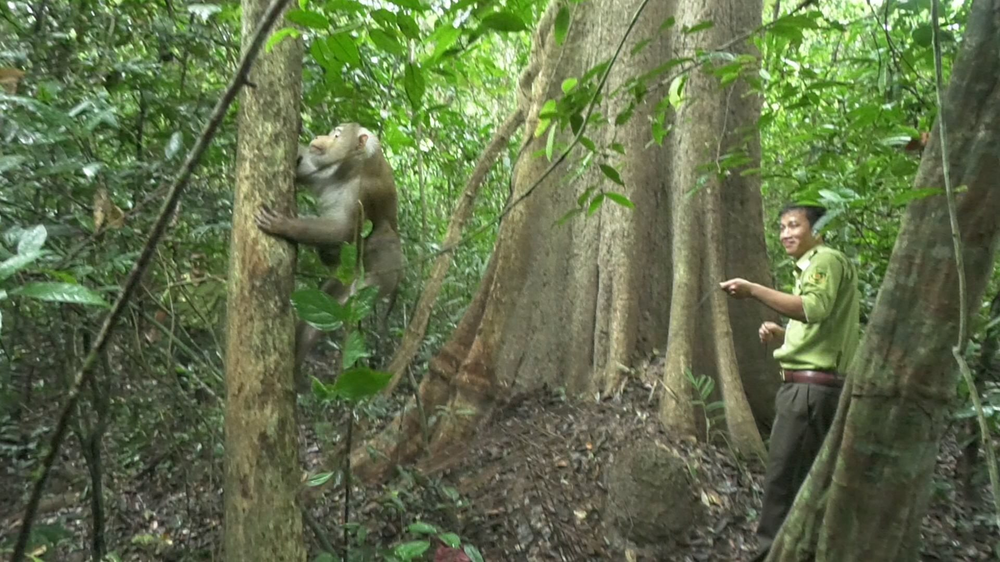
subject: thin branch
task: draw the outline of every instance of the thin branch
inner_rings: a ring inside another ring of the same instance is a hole
[[[959,329],[958,338],[952,352],[968,388],[978,418],[982,443],[987,455],[988,470],[996,513],[996,523],[1000,528],[1000,476],[988,425],[971,371],[964,357],[967,341],[968,319],[967,292],[962,244],[956,206],[955,195],[950,176],[950,167],[947,148],[946,125],[943,97],[943,77],[939,22],[939,0],[932,0],[932,28],[935,63],[935,81],[938,111],[938,123],[941,147],[942,166],[959,286]]]
[[[72,414],[83,387],[92,376],[93,366],[110,339],[112,330],[126,307],[152,257],[156,247],[163,235],[181,194],[220,125],[229,107],[242,87],[247,83],[247,74],[269,32],[288,0],[273,0],[262,18],[237,69],[226,90],[218,102],[195,145],[189,153],[182,168],[171,184],[167,198],[152,228],[147,242],[124,284],[120,295],[108,314],[96,340],[82,365],[75,373],[69,393],[60,415],[44,460],[41,474],[36,482],[27,505],[11,561],[22,562],[33,523],[45,485],[66,434]]]

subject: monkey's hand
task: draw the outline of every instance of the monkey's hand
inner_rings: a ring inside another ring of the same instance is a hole
[[[270,234],[283,237],[287,235],[288,227],[291,221],[289,217],[279,214],[271,209],[267,206],[261,206],[260,210],[255,217],[255,222],[259,229]]]

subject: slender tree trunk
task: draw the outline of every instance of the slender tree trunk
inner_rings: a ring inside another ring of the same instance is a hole
[[[299,477],[294,382],[294,313],[289,300],[294,286],[295,247],[291,244],[258,231],[252,217],[265,204],[282,211],[294,211],[293,165],[296,157],[301,81],[302,46],[298,40],[284,40],[269,53],[262,53],[248,76],[254,88],[245,88],[241,95],[235,195],[228,288],[227,321],[225,458],[225,559],[244,562],[306,560],[298,496]],[[243,0],[243,35],[245,44],[268,4],[265,0]]]
[[[646,96],[608,95],[619,90],[630,92],[635,80],[675,58],[692,56],[696,49],[719,47],[740,34],[749,34],[760,22],[761,2],[598,0],[584,4],[552,2],[536,32],[528,68],[538,67],[529,88],[522,85],[526,143],[514,171],[512,201],[526,195],[553,164],[544,155],[549,135],[535,136],[545,102],[564,98],[563,84],[611,58],[640,6],[645,5],[622,49],[595,111],[608,121],[593,123],[584,134],[599,147],[592,166],[575,176],[585,150],[578,149],[504,217],[487,276],[458,329],[432,363],[419,391],[426,412],[442,411],[431,430],[433,451],[450,455],[491,411],[510,394],[533,391],[547,384],[577,395],[612,394],[622,387],[623,374],[639,361],[669,346],[668,357],[682,376],[686,368],[718,378],[731,435],[738,448],[752,454],[764,451],[754,417],[768,418],[777,377],[757,341],[756,331],[765,310],[717,298],[707,307],[696,306],[701,297],[716,289],[722,273],[768,281],[758,184],[735,170],[717,176],[719,157],[739,148],[753,161],[760,156],[754,123],[760,104],[741,79],[724,89],[707,73],[694,74],[687,95],[692,97],[678,116],[660,112],[669,91],[656,85],[663,73],[648,82]],[[418,452],[416,408],[411,406],[387,431],[352,455],[361,471],[383,475],[385,467],[373,465],[367,445],[383,452],[386,458],[406,461]],[[686,379],[669,379],[664,414],[694,434],[700,414],[691,407]],[[622,194],[635,203],[633,210],[607,200],[596,212],[557,225],[589,187]],[[571,11],[571,21],[564,45],[557,44],[551,23],[561,6]],[[663,144],[653,142],[649,123],[655,119],[674,129]],[[596,164],[612,165],[619,170],[624,186],[609,182]],[[684,34],[680,27],[715,18],[713,30]],[[554,134],[555,155],[573,139],[568,127]],[[760,399],[760,413],[749,408],[740,376]],[[708,182],[690,197],[705,168]],[[726,231],[709,236],[704,229],[725,224]],[[746,51],[748,46],[737,41],[726,50]],[[631,112],[632,116],[615,124],[617,116]],[[748,231],[731,230],[745,221]],[[661,29],[672,16],[678,24]],[[738,232],[739,243],[727,241]]]
[[[950,349],[957,340],[959,318],[957,274],[945,197],[932,196],[909,205],[866,335],[850,370],[851,389],[844,393],[831,433],[772,548],[769,560],[860,560],[907,561],[919,558],[921,524],[929,498],[932,476],[948,406],[954,397],[958,373]],[[954,185],[969,187],[958,199],[970,311],[977,309],[992,268],[1000,234],[1000,68],[1000,0],[976,0],[945,98],[951,178]],[[943,184],[939,138],[935,126],[915,181],[916,188],[940,188]]]

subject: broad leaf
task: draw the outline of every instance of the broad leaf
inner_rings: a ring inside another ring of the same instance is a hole
[[[403,13],[398,13],[396,16],[396,21],[397,25],[404,35],[410,39],[420,41],[420,28],[412,17]]]
[[[328,472],[315,475],[308,479],[306,484],[310,487],[315,487],[320,486],[326,483],[333,477],[334,473],[332,472]]]
[[[404,48],[395,37],[391,35],[384,30],[379,28],[369,29],[369,36],[373,43],[382,50],[390,54],[400,57],[405,56]]]
[[[324,30],[329,28],[331,24],[328,18],[320,13],[307,10],[291,10],[286,13],[286,19],[302,26],[315,29]]]
[[[301,319],[312,326],[322,331],[332,331],[341,328],[347,316],[347,311],[332,297],[323,291],[316,289],[303,289],[294,292],[291,296],[292,305]]]
[[[68,303],[109,307],[108,303],[96,292],[84,286],[70,283],[50,282],[38,282],[24,285],[10,291],[10,295],[18,295],[44,301]]]
[[[343,369],[348,369],[354,366],[359,360],[370,356],[362,332],[353,329],[348,335],[345,341],[343,351]]]
[[[420,556],[430,548],[430,541],[412,541],[398,545],[394,548],[393,552],[396,556],[405,561],[412,560]]]
[[[601,164],[599,167],[606,177],[608,177],[610,180],[619,185],[624,186],[623,182],[618,171],[613,167],[609,165]]]
[[[296,28],[290,27],[286,27],[275,32],[270,36],[265,46],[265,52],[270,53],[274,47],[284,39],[289,36],[298,37],[300,36],[300,32]],[[321,41],[317,41],[317,43],[321,43]]]
[[[566,6],[562,6],[557,13],[554,25],[555,40],[558,45],[562,45],[565,41],[570,23],[570,14],[568,9]]]
[[[182,147],[183,135],[181,131],[176,131],[171,136],[165,150],[165,158],[170,159],[178,153]]]
[[[40,251],[46,240],[47,236],[47,229],[42,225],[36,225],[30,229],[22,232],[18,244],[18,253],[27,253]]]
[[[405,8],[418,11],[423,11],[427,8],[422,5],[419,0],[387,0],[393,4]]]
[[[360,66],[360,55],[357,47],[352,37],[346,32],[340,32],[330,36],[327,41],[327,45],[332,56],[344,63],[354,66]]]
[[[524,31],[528,29],[527,25],[517,16],[510,12],[497,12],[486,16],[483,20],[483,26],[500,32],[515,32]]]
[[[18,166],[27,159],[26,157],[18,155],[14,155],[10,156],[0,156],[0,173],[5,172]]]
[[[483,556],[476,546],[470,545],[465,545],[463,549],[466,555],[470,558],[472,562],[485,562]]]
[[[602,192],[601,194],[599,194],[591,201],[587,211],[588,216],[592,216],[600,207],[604,200],[605,196]]]
[[[578,84],[578,79],[574,78],[566,78],[562,83],[561,87],[563,92],[566,94],[570,93]]]
[[[414,64],[407,64],[404,76],[404,85],[407,97],[414,108],[420,108],[422,98],[425,92],[426,85],[420,67]]]
[[[699,23],[684,31],[684,34],[692,34],[704,30],[711,28],[715,25],[712,21],[704,21]]]
[[[443,533],[437,536],[444,544],[452,548],[458,548],[461,544],[461,540],[459,536],[454,533]]]
[[[416,534],[425,534],[430,535],[438,533],[438,531],[436,527],[430,524],[422,522],[416,522],[411,524],[407,527],[407,531]]]
[[[903,206],[913,201],[923,199],[927,197],[938,195],[945,195],[946,191],[941,188],[921,188],[919,189],[912,189],[901,192],[895,197],[893,199],[892,204],[898,206]]]
[[[33,251],[29,252],[22,252],[0,263],[0,281],[5,280],[26,267],[43,255],[42,251]]]
[[[364,367],[356,367],[340,374],[333,386],[332,391],[336,396],[349,401],[356,401],[373,396],[382,390],[391,380],[393,374],[374,370]]]
[[[621,194],[613,192],[605,192],[605,196],[609,199],[618,204],[629,209],[634,209],[634,203],[630,201],[627,197]]]

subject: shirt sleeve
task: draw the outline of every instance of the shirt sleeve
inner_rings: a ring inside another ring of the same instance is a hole
[[[809,266],[802,272],[800,284],[800,295],[802,299],[802,304],[807,323],[815,323],[823,321],[831,312],[835,299],[844,276],[844,265],[834,256],[827,253],[818,253],[812,260]]]

